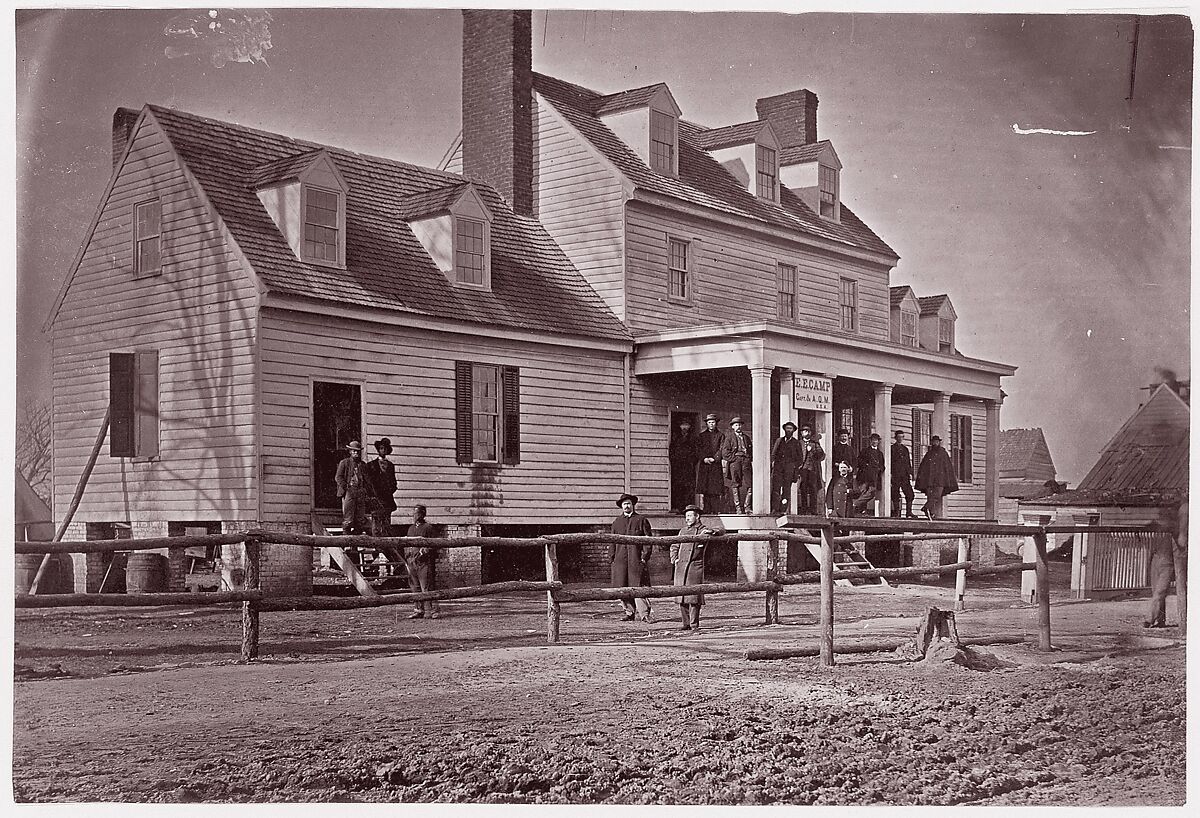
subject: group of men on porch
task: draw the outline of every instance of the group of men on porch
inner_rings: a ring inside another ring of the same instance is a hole
[[[827,485],[822,484],[821,471],[826,455],[810,426],[787,421],[782,425],[783,435],[774,441],[771,451],[771,512],[780,514],[790,509],[792,486],[796,485],[797,497],[794,514],[873,517],[877,500],[882,494],[886,467],[879,434],[870,434],[867,448],[855,453],[849,429],[839,429],[832,451],[832,475]],[[704,512],[748,513],[751,478],[752,442],[739,416],[731,419],[728,435],[718,428],[720,417],[710,412],[705,418],[706,429],[692,437],[690,419],[682,418],[668,445],[672,486],[671,509],[677,511],[700,496]],[[921,510],[930,520],[944,517],[943,497],[958,489],[953,464],[936,434],[914,475],[912,455],[904,440],[904,431],[897,431],[891,449],[891,516],[913,518],[913,480],[927,499]]]

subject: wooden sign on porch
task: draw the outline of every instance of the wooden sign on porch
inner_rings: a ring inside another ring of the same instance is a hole
[[[832,412],[832,379],[819,376],[804,374],[795,374],[794,379],[794,408],[800,410],[809,410],[823,412]]]

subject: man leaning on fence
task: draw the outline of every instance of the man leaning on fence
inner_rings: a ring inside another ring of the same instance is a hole
[[[640,587],[649,585],[649,566],[653,545],[613,544],[608,551],[611,568],[611,579],[613,587]],[[648,518],[636,512],[637,496],[627,493],[621,495],[616,502],[622,513],[612,523],[610,533],[631,536],[652,536],[652,529]],[[646,623],[650,621],[651,608],[648,599],[640,597],[635,599],[623,597],[620,601],[624,612],[623,621],[633,621],[636,616]]]
[[[410,592],[432,591],[435,587],[435,570],[436,550],[426,547],[406,547],[403,552],[408,572]],[[413,512],[413,521],[407,532],[407,537],[436,537],[435,527],[426,520],[427,508],[423,505],[415,505]],[[414,611],[409,615],[410,619],[423,618],[438,619],[440,615],[437,599],[414,602]]]
[[[674,567],[673,584],[677,586],[702,584],[705,578],[704,568],[706,545],[703,541],[675,543],[670,546],[671,561]],[[689,594],[679,597],[682,622],[681,631],[700,630],[700,609],[704,601],[703,594]],[[684,525],[678,532],[679,536],[698,535],[714,535],[722,532],[702,524],[700,507],[689,505],[685,510]]]

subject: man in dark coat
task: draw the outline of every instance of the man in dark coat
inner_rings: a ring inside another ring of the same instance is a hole
[[[370,480],[376,501],[373,505],[371,513],[371,535],[378,537],[391,537],[391,516],[397,507],[394,497],[397,486],[394,464],[387,458],[393,451],[389,438],[383,437],[373,444],[378,456],[364,466]]]
[[[896,431],[894,435],[895,441],[891,447],[891,473],[890,477],[892,508],[891,517],[901,517],[901,497],[902,493],[905,500],[906,516],[910,518],[918,518],[912,512],[912,504],[914,495],[911,483],[913,474],[912,460],[910,451],[903,441],[904,431]]]
[[[337,496],[342,501],[343,521],[343,533],[347,535],[369,533],[367,522],[371,504],[375,501],[374,490],[362,459],[362,444],[354,439],[347,445],[348,455],[339,462],[335,476]]]
[[[706,429],[697,436],[697,447],[696,492],[703,495],[704,510],[708,513],[717,513],[723,510],[723,497],[725,490],[724,478],[720,458],[720,450],[724,441],[724,434],[717,429],[719,420],[718,415],[709,413],[706,417]]]
[[[428,547],[406,547],[403,554],[408,570],[410,592],[430,591],[435,589],[435,572],[436,550]],[[426,520],[427,508],[423,505],[415,505],[413,512],[413,521],[407,532],[407,537],[436,537],[435,527]],[[415,601],[415,608],[408,618],[412,619],[425,617],[438,620],[440,614],[437,600]]]
[[[772,502],[772,512],[781,513],[788,507],[792,484],[796,481],[799,467],[804,458],[801,443],[794,435],[798,427],[789,420],[781,426],[785,434],[778,438],[773,445],[771,454],[773,495]]]
[[[882,488],[882,481],[885,468],[884,456],[880,449],[881,437],[873,432],[869,437],[869,446],[859,454],[856,470],[856,478],[861,487],[869,488],[869,498],[867,490],[862,492],[861,503],[863,508],[873,515],[875,499],[880,496]]]
[[[677,431],[671,437],[668,454],[669,458],[671,478],[671,511],[680,513],[682,508],[695,501],[696,466],[698,461],[697,439],[691,434],[692,423],[688,418],[684,417],[679,422]]]
[[[837,464],[841,462],[846,462],[853,469],[857,461],[857,454],[851,444],[850,439],[851,435],[849,429],[842,428],[837,431],[837,441],[833,444],[831,453],[832,457],[832,464],[835,469]]]
[[[735,417],[730,420],[731,431],[725,438],[719,453],[723,469],[728,478],[732,494],[734,509],[737,514],[748,513],[746,494],[751,487],[752,475],[751,457],[752,453],[752,443],[750,435],[742,431],[742,418]]]
[[[930,448],[922,459],[917,472],[916,488],[925,494],[927,498],[922,510],[929,519],[940,519],[944,517],[943,506],[943,496],[958,490],[958,485],[950,456],[941,445],[941,437],[936,435],[930,439]]]
[[[819,497],[821,491],[821,463],[825,457],[825,453],[819,443],[814,439],[811,427],[804,425],[800,431],[801,460],[797,467],[798,494],[798,514],[820,514]]]
[[[855,481],[852,467],[843,460],[837,464],[837,471],[831,479],[826,491],[827,516],[846,518],[861,516],[863,495],[864,489],[869,488]]]
[[[706,549],[704,542],[673,543],[670,547],[671,561],[674,567],[673,584],[677,586],[701,584],[704,582],[704,565]],[[699,630],[700,609],[703,604],[703,594],[688,594],[679,597],[682,621],[681,631]],[[721,533],[718,529],[707,527],[701,520],[701,509],[694,505],[689,505],[684,511],[684,525],[678,532],[679,536],[714,535]]]
[[[612,587],[638,587],[649,586],[649,566],[653,545],[612,544],[609,550]],[[622,512],[611,524],[611,533],[632,536],[653,536],[649,520],[636,512],[637,496],[627,493],[621,495],[616,503]],[[633,621],[635,616],[649,623],[651,610],[648,598],[624,598],[620,600],[624,612],[623,621]]]

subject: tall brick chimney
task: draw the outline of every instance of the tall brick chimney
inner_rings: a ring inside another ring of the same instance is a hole
[[[769,97],[757,99],[756,110],[759,119],[769,121],[783,148],[787,148],[817,142],[817,115],[818,97],[806,88]]]
[[[515,212],[522,215],[533,215],[533,154],[531,10],[463,10],[462,131],[463,174],[491,185],[508,201]]]
[[[140,114],[138,110],[123,107],[116,110],[113,117],[112,138],[112,159],[114,171],[124,153],[127,145],[131,138],[133,128]]]

